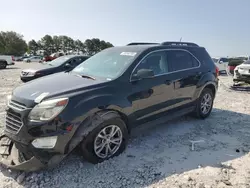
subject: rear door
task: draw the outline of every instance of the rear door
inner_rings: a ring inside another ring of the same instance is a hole
[[[180,50],[169,50],[167,53],[167,60],[170,67],[170,68],[171,77],[173,78],[174,92],[175,103],[175,107],[179,107],[183,105],[187,104],[193,101],[196,88],[198,83],[201,78],[202,74],[202,72],[200,68],[201,63],[199,61],[195,56],[188,51],[179,49]]]

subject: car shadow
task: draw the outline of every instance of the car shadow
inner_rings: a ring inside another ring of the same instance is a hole
[[[133,130],[126,150],[119,156],[95,165],[83,161],[79,155],[72,154],[65,159],[61,164],[54,168],[41,171],[36,174],[36,184],[39,185],[42,183],[46,186],[71,187],[73,184],[76,187],[86,187],[90,184],[97,187],[109,187],[107,183],[113,182],[115,187],[145,187],[164,179],[174,174],[178,174],[202,167],[211,166],[209,167],[223,168],[222,163],[241,157],[247,154],[250,148],[249,140],[250,132],[249,121],[250,123],[250,115],[236,112],[218,109],[214,108],[210,117],[204,120],[195,119],[187,116],[167,122],[161,125],[143,127],[141,126]],[[30,180],[35,173],[30,173],[24,186],[31,187]],[[199,141],[192,149],[191,141]],[[46,184],[45,178],[49,179]]]

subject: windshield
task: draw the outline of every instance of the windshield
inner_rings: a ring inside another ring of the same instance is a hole
[[[104,50],[91,57],[75,68],[72,72],[82,75],[88,75],[94,77],[103,77],[107,79],[113,79],[117,77],[126,70],[126,69],[131,63],[135,58],[137,52],[132,51],[124,51],[124,48],[111,48]]]
[[[46,63],[50,65],[53,66],[59,66],[66,62],[66,61],[70,58],[66,56],[63,56],[59,57],[49,62]]]
[[[250,60],[243,62],[243,64],[250,64]]]
[[[228,62],[229,61],[228,58],[221,58],[220,61],[224,62]]]

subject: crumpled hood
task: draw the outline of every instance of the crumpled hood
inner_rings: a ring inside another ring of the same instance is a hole
[[[107,81],[105,80],[95,80],[84,78],[81,77],[72,73],[66,73],[62,72],[39,78],[21,85],[13,90],[13,98],[24,100],[29,103],[35,101],[35,99],[43,97],[51,97],[51,96],[64,94],[71,93],[75,91],[87,90],[98,86],[95,85],[97,85]]]

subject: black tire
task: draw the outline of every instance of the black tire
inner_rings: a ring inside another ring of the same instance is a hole
[[[96,118],[93,118],[94,121],[100,122],[98,126],[91,131],[84,139],[81,143],[80,146],[81,154],[85,160],[86,160],[91,163],[95,164],[103,162],[103,161],[113,157],[117,156],[122,153],[125,149],[127,144],[128,136],[128,131],[126,125],[119,115],[119,114],[110,112],[112,113],[105,114],[103,115],[107,117],[101,117],[101,121],[100,121],[100,117]],[[101,158],[96,155],[94,148],[94,143],[96,138],[100,131],[109,126],[110,125],[115,125],[119,127],[122,133],[122,141],[119,148],[113,155],[106,158]],[[96,124],[92,121],[92,125]]]
[[[0,61],[0,69],[6,69],[7,65],[7,62],[5,61]]]
[[[194,116],[200,119],[204,119],[208,117],[210,115],[213,108],[214,96],[214,95],[211,89],[207,88],[205,88],[200,95],[199,99],[197,101],[195,109],[193,113]],[[207,113],[203,113],[202,108],[201,110],[202,101],[204,97],[206,94],[210,95],[212,101],[211,102],[211,106],[209,110],[208,109]]]

